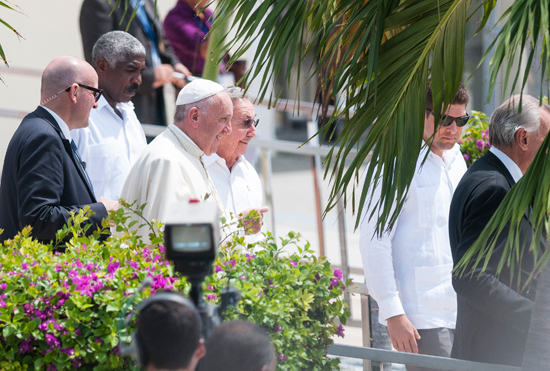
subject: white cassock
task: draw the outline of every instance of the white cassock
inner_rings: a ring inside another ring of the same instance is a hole
[[[221,217],[225,215],[225,210],[216,190],[206,171],[201,159],[204,153],[189,137],[172,123],[169,127],[148,145],[132,168],[124,185],[121,196],[126,202],[131,203],[135,201],[140,205],[147,203],[143,211],[143,216],[150,221],[154,219],[162,222],[166,219],[170,204],[177,202],[187,202],[191,199],[206,200],[217,202]],[[150,230],[148,226],[143,226],[139,231],[144,241],[148,242]],[[132,220],[137,220],[136,226],[142,224],[142,220],[138,220],[135,215],[131,215]]]

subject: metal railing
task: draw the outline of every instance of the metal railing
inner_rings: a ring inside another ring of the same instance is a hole
[[[355,358],[369,361],[386,362],[409,365],[412,366],[429,368],[448,371],[521,371],[521,368],[512,366],[483,363],[449,358],[425,355],[408,353],[373,348],[352,346],[339,344],[333,344],[328,350],[328,354],[334,356]]]

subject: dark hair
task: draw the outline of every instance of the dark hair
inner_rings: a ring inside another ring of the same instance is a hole
[[[180,369],[188,366],[198,346],[200,337],[199,319],[193,309],[178,303],[170,301],[161,301],[150,304],[139,313],[138,320],[138,340],[141,348],[142,360],[145,366],[150,364],[160,369]]]
[[[206,343],[206,355],[200,361],[196,371],[260,371],[263,367],[271,364],[275,359],[275,350],[272,342],[265,330],[258,326],[249,322],[239,321],[227,322],[216,328]]]
[[[451,104],[456,105],[467,105],[469,102],[469,95],[467,89],[461,82],[458,89],[458,90]],[[433,112],[433,98],[432,93],[431,82],[428,86],[427,94],[426,109],[427,109]]]

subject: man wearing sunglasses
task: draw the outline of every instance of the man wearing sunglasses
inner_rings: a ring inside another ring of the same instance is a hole
[[[114,200],[118,200],[125,181],[131,168],[147,144],[143,130],[134,111],[134,105],[130,100],[139,89],[142,81],[142,74],[145,69],[145,48],[135,37],[123,31],[112,31],[100,37],[93,48],[93,65],[98,75],[98,85],[104,92],[98,102],[98,106],[90,113],[90,123],[88,127],[73,131],[73,136],[93,185],[96,196]]]
[[[263,214],[268,211],[267,207],[262,205],[263,197],[261,182],[255,169],[244,157],[250,141],[257,135],[256,130],[259,120],[255,118],[254,106],[242,88],[231,85],[223,86],[233,104],[233,115],[231,121],[231,133],[222,138],[216,152],[204,158],[204,163],[228,214],[236,218],[243,218],[244,229],[246,243],[254,243],[262,236],[258,234],[261,229]],[[246,218],[253,209],[257,211],[259,218]]]
[[[56,238],[56,232],[68,222],[70,211],[76,211],[88,206],[94,213],[87,222],[92,225],[87,232],[91,233],[101,226],[101,220],[108,215],[108,211],[118,209],[118,203],[101,198],[96,200],[93,188],[71,136],[71,130],[87,126],[91,109],[96,107],[102,91],[97,88],[98,82],[97,74],[89,64],[75,57],[65,56],[54,59],[44,70],[41,83],[41,104],[36,110],[25,117],[11,139],[5,158],[0,189],[0,228],[5,230],[0,236],[0,243],[13,237],[26,226],[32,226],[31,235],[38,240],[48,243]]]
[[[434,123],[432,91],[428,89],[423,138],[423,147],[418,158],[416,168],[404,206],[392,230],[379,238],[375,237],[376,217],[366,220],[369,210],[365,210],[361,226],[360,245],[366,282],[371,295],[379,304],[379,322],[386,326],[393,345],[399,351],[449,357],[452,347],[456,317],[456,295],[451,284],[451,274],[453,266],[449,240],[448,224],[450,203],[455,189],[466,170],[466,165],[457,143],[463,127],[468,121],[466,110],[469,98],[466,88],[461,84],[450,106],[442,115],[440,123]],[[373,206],[380,197],[380,185],[371,201]],[[424,369],[407,365],[407,371]]]

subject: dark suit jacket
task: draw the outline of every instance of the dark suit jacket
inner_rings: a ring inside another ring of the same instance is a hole
[[[86,62],[92,63],[92,50],[95,43],[103,34],[115,30],[125,31],[133,11],[130,5],[125,15],[124,3],[109,16],[114,6],[115,0],[109,6],[109,0],[83,0],[80,16],[80,27]],[[130,23],[128,32],[135,37],[146,47],[146,69],[143,74],[140,89],[132,99],[137,117],[141,123],[162,125],[166,126],[167,122],[163,91],[162,87],[155,89],[151,88],[154,81],[154,72],[151,53],[151,42],[137,16]],[[159,55],[162,63],[174,65],[179,62],[165,36],[159,19],[154,17],[155,13],[153,0],[145,0],[144,7],[150,20],[154,20],[154,31],[157,35]]]
[[[486,271],[480,274],[482,268],[477,268],[473,277],[453,277],[453,284],[458,300],[458,310],[452,357],[474,361],[521,366],[536,290],[536,281],[527,289],[519,293],[515,290],[517,286],[511,283],[510,270],[505,267],[499,277],[495,278],[496,269],[504,248],[508,234],[507,227],[498,238],[496,246]],[[478,237],[508,192],[515,183],[511,175],[502,162],[493,153],[488,152],[470,167],[459,184],[452,199],[449,222],[450,241],[455,266]],[[521,274],[521,282],[525,282],[533,267],[533,254],[527,251],[522,257],[520,270],[516,260],[514,282],[517,282],[517,274]],[[521,224],[521,232],[520,241],[525,241],[527,250],[531,241],[531,223],[525,215]],[[540,248],[545,249],[542,240]]]
[[[87,230],[91,233],[108,214],[103,204],[97,202],[87,182],[83,169],[71,148],[70,143],[64,136],[55,118],[41,106],[34,111],[25,117],[10,141],[5,157],[0,188],[0,228],[5,230],[0,236],[0,242],[11,239],[26,226],[32,226],[32,237],[45,242],[55,240],[56,231],[62,228],[69,218],[69,210],[77,210],[88,204],[95,214],[87,221],[93,225]]]

